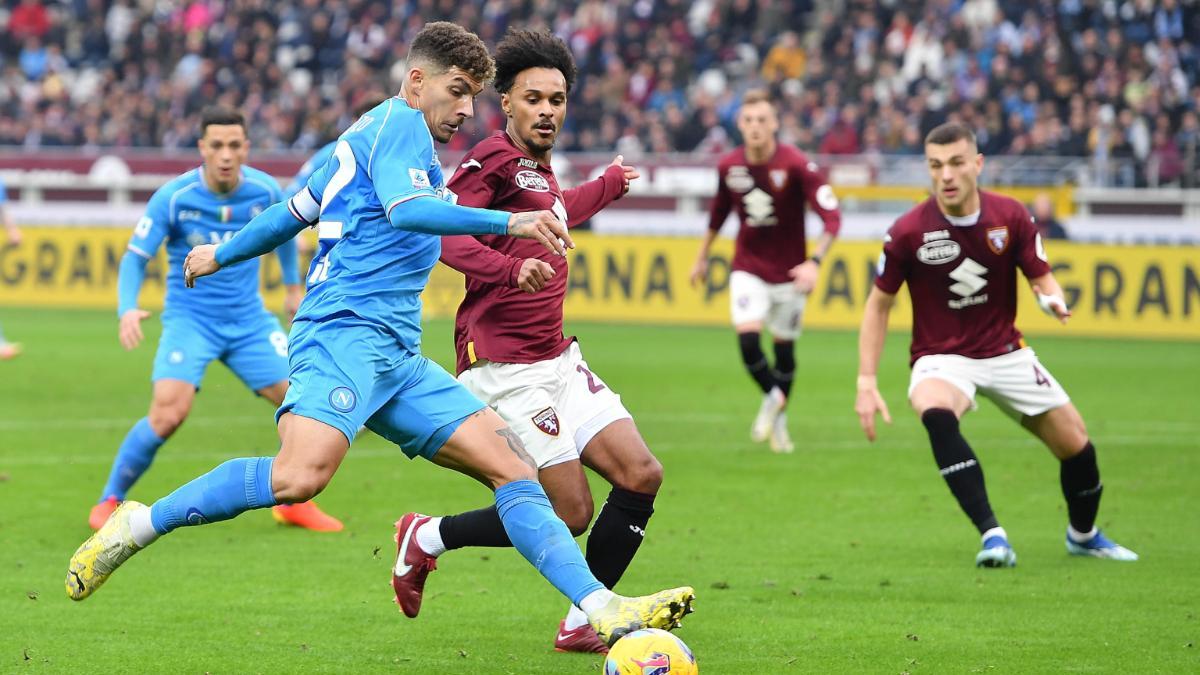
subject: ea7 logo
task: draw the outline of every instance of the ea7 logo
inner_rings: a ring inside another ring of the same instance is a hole
[[[957,268],[950,272],[949,277],[957,283],[950,286],[950,290],[963,298],[975,295],[987,285],[987,280],[983,277],[989,269],[967,257]]]

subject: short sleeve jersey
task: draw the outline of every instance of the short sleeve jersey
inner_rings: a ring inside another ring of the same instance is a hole
[[[763,164],[749,164],[743,147],[739,147],[722,158],[718,165],[719,183],[711,209],[709,228],[715,230],[720,229],[731,209],[736,211],[741,223],[731,266],[734,271],[745,271],[773,284],[790,282],[789,270],[808,259],[805,225],[806,203],[823,219],[826,231],[836,234],[840,227],[840,214],[835,194],[815,164],[799,149],[780,143],[769,161]]]
[[[1051,271],[1038,230],[1023,205],[1010,198],[981,190],[981,209],[975,224],[956,225],[944,216],[932,197],[903,215],[888,232],[877,270],[876,287],[893,295],[907,282],[912,301],[913,323],[911,350],[912,361],[929,354],[954,354],[972,358],[986,358],[1010,352],[1023,346],[1022,336],[1014,324],[1017,307],[1017,269],[1032,280]]]
[[[152,195],[128,245],[128,250],[147,259],[153,258],[160,246],[165,242],[168,256],[167,286],[164,310],[165,319],[178,311],[219,320],[234,319],[265,311],[259,288],[259,263],[257,259],[222,269],[191,290],[184,287],[183,261],[194,246],[206,244],[221,244],[243,228],[250,220],[280,199],[281,193],[277,182],[270,175],[248,166],[242,166],[240,184],[231,193],[219,194],[211,191],[205,183],[202,168],[193,169],[170,181]]]
[[[296,216],[306,221],[318,220],[319,246],[306,278],[308,291],[295,320],[302,321],[352,315],[375,324],[395,337],[400,347],[419,354],[421,306],[420,295],[440,254],[440,236],[396,229],[387,218],[390,210],[409,200],[421,198],[455,199],[447,190],[431,136],[421,112],[409,107],[404,100],[394,96],[365,114],[339,137],[331,159],[313,173],[306,188],[288,202]]]

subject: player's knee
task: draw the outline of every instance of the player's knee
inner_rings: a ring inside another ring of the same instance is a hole
[[[614,482],[615,486],[630,491],[645,494],[657,494],[663,482],[663,465],[648,449],[635,461],[627,463],[620,477]]]
[[[272,467],[272,490],[277,502],[284,503],[297,503],[312,499],[324,489],[330,480],[336,468],[333,464],[304,462],[299,463],[287,461],[278,456]]]
[[[190,411],[190,406],[177,402],[162,403],[155,401],[148,416],[148,421],[155,434],[160,438],[165,439],[171,436],[182,424]]]

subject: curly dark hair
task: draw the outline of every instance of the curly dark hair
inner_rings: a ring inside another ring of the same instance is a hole
[[[414,39],[409,50],[409,62],[427,63],[444,72],[453,67],[458,67],[480,82],[486,83],[495,77],[495,64],[484,43],[477,35],[456,24],[442,21],[427,23]]]
[[[501,94],[508,93],[519,73],[530,68],[547,68],[560,70],[566,82],[566,92],[570,92],[576,80],[576,66],[572,55],[566,44],[558,37],[547,31],[518,30],[510,28],[496,48],[496,71],[495,88]]]

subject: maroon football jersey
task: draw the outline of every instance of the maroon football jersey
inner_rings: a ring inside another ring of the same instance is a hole
[[[441,261],[466,275],[466,295],[456,314],[455,339],[457,372],[461,373],[479,358],[504,363],[532,363],[558,357],[574,339],[562,335],[563,309],[568,273],[566,259],[552,254],[536,241],[506,236],[443,236]],[[569,227],[579,224],[625,193],[623,170],[612,166],[599,178],[562,192],[551,169],[526,156],[502,130],[480,142],[467,154],[447,186],[456,194],[460,205],[514,212],[553,210]],[[530,294],[516,288],[517,276],[524,259],[538,258],[552,265],[556,275],[540,292]]]
[[[876,287],[894,295],[906,281],[912,301],[913,319],[911,361],[928,354],[954,354],[972,358],[988,358],[1019,349],[1024,343],[1014,323],[1017,307],[1017,268],[1030,280],[1051,272],[1037,227],[1022,204],[1008,197],[981,191],[981,211],[974,225],[955,225],[943,215],[932,197],[903,215],[889,230],[877,272]]]
[[[814,162],[809,161],[803,152],[789,145],[778,144],[775,152],[766,164],[750,164],[746,159],[744,147],[738,147],[721,159],[718,166],[719,184],[711,206],[709,228],[715,231],[720,229],[732,209],[737,211],[741,226],[737,235],[732,270],[751,273],[769,283],[790,282],[789,270],[807,259],[805,228],[805,206],[806,202],[822,218],[826,232],[836,235],[841,224],[837,198]]]

